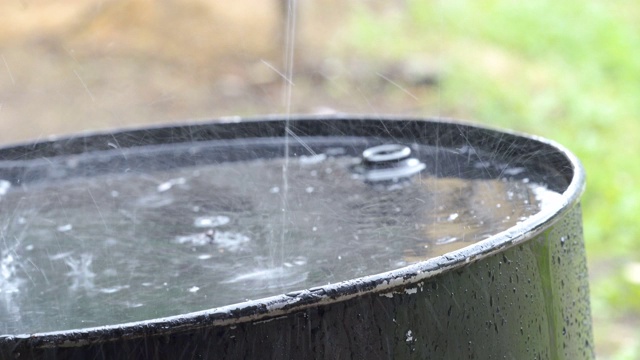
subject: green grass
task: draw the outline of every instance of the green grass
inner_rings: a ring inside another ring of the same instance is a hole
[[[409,0],[405,9],[382,14],[360,7],[351,20],[349,45],[362,55],[397,61],[419,54],[430,56],[445,64],[439,89],[440,103],[437,109],[423,108],[425,114],[454,114],[486,123],[541,135],[559,141],[575,153],[582,160],[588,175],[588,187],[583,199],[585,237],[592,275],[592,303],[596,328],[615,329],[616,322],[631,321],[640,324],[640,285],[633,283],[625,273],[627,263],[640,262],[640,228],[637,218],[640,213],[640,187],[636,185],[640,174],[640,3],[624,0],[544,0],[524,2],[512,0],[459,0],[437,1]],[[601,357],[617,359],[640,358],[640,347],[637,341],[626,344],[612,341],[610,331],[596,330],[596,346]]]

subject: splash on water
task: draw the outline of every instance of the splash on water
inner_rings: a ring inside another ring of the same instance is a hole
[[[326,160],[327,159],[327,155],[322,153],[322,154],[311,155],[307,156],[308,155],[303,155],[298,158],[299,164],[303,166],[308,165],[314,165],[322,162]]]
[[[7,294],[13,294],[19,292],[19,286],[22,282],[17,276],[17,262],[12,250],[7,249],[0,252],[0,293]]]
[[[237,252],[245,248],[251,240],[249,237],[238,232],[224,231],[217,231],[212,229],[206,232],[182,236],[177,236],[174,241],[179,244],[185,244],[193,246],[197,246],[216,245],[218,249],[224,251]],[[206,254],[199,259],[208,259],[210,256]]]
[[[93,255],[86,253],[82,253],[78,259],[70,256],[64,259],[65,264],[70,268],[66,275],[72,282],[69,290],[76,291],[80,289],[88,291],[93,291],[95,287],[94,282],[96,275],[91,269],[91,267],[93,260]]]
[[[548,208],[558,204],[562,201],[562,195],[556,192],[550,191],[544,186],[535,186],[532,190],[536,199],[540,204],[541,208]]]
[[[218,245],[219,248],[233,252],[236,252],[243,249],[250,241],[250,238],[240,233],[223,231],[216,231],[213,239],[213,243]]]
[[[221,282],[221,284],[242,284],[249,287],[257,289],[275,289],[282,288],[282,286],[289,287],[302,284],[308,279],[309,272],[301,271],[284,266],[272,268],[254,269],[244,273],[239,274]]]
[[[228,224],[230,222],[230,218],[226,216],[220,216],[215,216],[199,217],[194,220],[194,226],[200,228],[206,228],[217,227]]]
[[[0,251],[0,306],[0,314],[4,313],[6,315],[0,317],[0,330],[10,328],[16,324],[22,324],[22,313],[18,297],[20,289],[24,282],[17,274],[17,260],[15,254],[15,247]]]

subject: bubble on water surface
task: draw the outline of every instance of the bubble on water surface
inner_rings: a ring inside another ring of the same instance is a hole
[[[327,158],[326,154],[316,154],[318,155],[313,155],[307,156],[303,155],[298,158],[300,165],[314,165],[323,162]]]
[[[302,283],[308,278],[308,272],[302,272],[294,269],[283,267],[276,267],[274,268],[255,269],[242,273],[238,274],[226,280],[221,281],[222,284],[238,284],[236,283],[246,284],[259,289],[262,288],[278,288],[284,286],[291,286]]]
[[[129,285],[119,285],[111,287],[99,289],[100,294],[101,293],[108,294],[113,294],[122,290],[130,288],[129,287]]]
[[[9,181],[3,180],[0,179],[0,196],[5,195],[10,188],[11,187],[11,183]]]
[[[57,231],[62,232],[67,232],[71,230],[73,228],[71,224],[64,224],[66,225],[61,225],[57,227]]]
[[[449,244],[457,241],[459,239],[456,237],[442,237],[444,238],[437,239],[435,242],[436,245],[440,245]]]
[[[21,282],[17,275],[17,264],[16,259],[12,253],[12,251],[5,250],[0,253],[0,293],[9,294],[15,293],[19,291],[19,286]]]
[[[224,225],[230,223],[230,218],[226,216],[210,216],[206,217],[199,217],[194,220],[194,227],[205,228],[216,227]]]
[[[178,185],[183,185],[186,183],[186,179],[184,177],[180,177],[178,178],[172,179],[168,181],[164,182],[157,186],[157,191],[160,192],[164,192],[170,190],[173,186]]]
[[[242,249],[246,243],[250,242],[250,238],[240,233],[232,232],[228,232],[216,231],[214,237],[212,241],[220,247],[233,252]]]
[[[151,195],[143,196],[139,198],[136,202],[137,205],[144,208],[159,208],[171,205],[174,201],[173,197],[169,196],[165,196],[156,194]]]

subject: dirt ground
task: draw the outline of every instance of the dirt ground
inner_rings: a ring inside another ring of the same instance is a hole
[[[101,1],[59,0],[17,0],[0,3],[3,22],[0,27],[0,143],[10,143],[74,132],[240,115],[245,116],[276,113],[312,113],[330,111],[365,113],[415,113],[429,101],[418,102],[415,94],[428,96],[429,89],[415,89],[409,94],[397,80],[392,80],[396,66],[371,59],[354,58],[344,44],[345,20],[354,3],[334,0],[300,1],[296,18],[296,35],[290,108],[286,102],[285,31],[287,17],[279,1],[236,0],[232,2],[217,0],[105,0]]]

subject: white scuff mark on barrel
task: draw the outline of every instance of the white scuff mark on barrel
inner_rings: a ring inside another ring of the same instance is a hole
[[[405,294],[410,295],[415,294],[419,291],[418,287],[414,287],[416,288],[410,288],[404,289],[403,293],[399,291],[395,291],[384,293],[380,293],[382,294],[378,295],[382,297],[393,298],[395,294],[399,295],[403,295]]]
[[[279,316],[281,317],[277,317],[269,319],[264,320],[254,321],[253,324],[254,325],[262,324],[270,322],[277,320],[282,320],[287,318],[287,316]]]
[[[195,293],[197,292],[201,289],[197,286],[193,286],[187,290],[190,291],[188,292]]]

